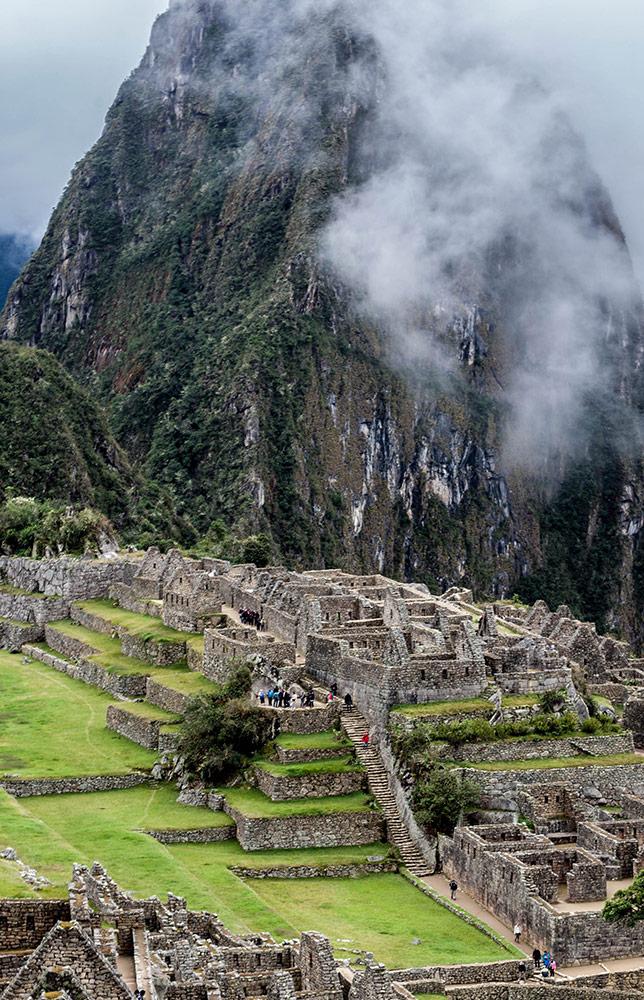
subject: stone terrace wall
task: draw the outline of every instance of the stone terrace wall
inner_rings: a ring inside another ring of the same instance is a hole
[[[255,785],[266,795],[274,801],[285,801],[307,797],[314,798],[343,795],[362,790],[366,784],[365,772],[359,768],[351,772],[339,773],[317,772],[298,777],[281,775],[276,777],[260,767],[255,767],[253,772]]]
[[[141,637],[130,635],[124,627],[114,625],[99,616],[83,610],[77,607],[72,607],[71,616],[73,621],[91,630],[104,634],[115,635],[120,641],[123,654],[156,666],[168,666],[186,657],[186,644],[182,641],[163,641],[147,640]]]
[[[29,625],[11,621],[5,621],[0,618],[0,647],[15,653],[19,652],[26,643],[31,643],[40,641],[44,636],[44,628],[40,625]]]
[[[150,703],[164,710],[177,715],[184,715],[190,698],[182,693],[166,686],[161,682],[149,677],[147,681],[145,700]]]
[[[447,986],[492,983],[516,983],[519,977],[520,967],[522,960],[518,959],[491,963],[480,963],[469,965],[443,966],[431,966],[392,971],[390,975],[392,981],[405,984],[410,982],[428,984],[435,983]]]
[[[632,733],[630,734],[593,737],[564,738],[534,740],[505,740],[494,743],[471,743],[458,746],[435,744],[433,748],[438,749],[443,758],[455,761],[472,763],[568,757],[572,757],[587,754],[591,756],[630,753],[634,750]]]
[[[385,860],[364,863],[324,866],[308,866],[304,865],[284,866],[277,866],[273,868],[254,868],[247,866],[233,866],[229,869],[240,878],[255,879],[294,879],[323,877],[328,878],[355,878],[368,874],[391,873],[397,873],[399,869],[396,861]]]
[[[58,921],[68,921],[70,917],[70,908],[68,900],[26,900],[0,899],[0,949],[5,950],[35,949],[42,939]]]
[[[126,789],[150,782],[150,775],[142,772],[123,775],[112,775],[41,779],[30,779],[4,778],[0,779],[0,787],[16,798],[55,795],[85,793]]]
[[[46,629],[47,644],[61,654],[62,658],[31,645],[25,646],[25,654],[55,669],[89,685],[95,686],[115,696],[121,696],[134,699],[145,697],[147,679],[144,674],[120,675],[111,673],[96,662],[81,657],[74,663],[67,638],[59,633],[53,633],[52,641],[48,641]]]
[[[641,994],[633,991],[623,992],[608,991],[601,989],[578,988],[574,983],[563,983],[558,981],[556,985],[544,984],[492,984],[480,986],[460,986],[450,989],[449,996],[457,1000],[552,1000],[553,994],[556,1000],[636,1000],[641,999]]]
[[[107,715],[106,720],[107,728],[148,749],[155,751],[160,749],[160,730],[165,725],[164,721],[144,717],[115,705],[110,705],[107,709]]]
[[[191,829],[151,829],[144,831],[159,842],[165,844],[195,843],[200,844],[226,841],[235,838],[235,825],[228,826],[199,828]]]
[[[116,602],[123,608],[132,612],[161,618],[162,610],[162,604],[155,599],[139,596],[129,585],[117,583],[110,588],[109,597]]]
[[[239,843],[246,851],[316,847],[357,846],[380,842],[384,837],[384,823],[381,815],[375,812],[351,813],[338,813],[308,816],[304,815],[264,818],[246,817],[226,803],[224,809],[236,823]]]
[[[107,597],[111,586],[119,583],[130,583],[136,571],[136,561],[123,558],[107,560],[90,560],[65,557],[38,560],[0,556],[0,578],[6,580],[10,585],[27,591],[38,592],[48,595],[56,595],[69,600]]]
[[[266,708],[265,711],[273,713],[278,719],[280,731],[284,733],[301,734],[314,734],[324,732],[333,727],[339,715],[340,707],[338,702],[334,702],[323,707],[302,709],[298,708],[281,709],[277,708]]]
[[[17,622],[43,624],[50,621],[62,620],[68,617],[70,605],[68,601],[53,597],[20,595],[14,595],[0,590],[0,616]]]
[[[277,744],[276,749],[277,759],[279,763],[298,763],[315,762],[337,758],[352,753],[353,748],[349,745],[344,745],[338,741],[337,747],[319,748],[288,749]]]
[[[598,788],[610,803],[618,805],[623,792],[631,792],[634,787],[644,785],[644,758],[642,764],[605,766],[593,765],[577,767],[524,770],[483,770],[468,768],[463,768],[464,775],[475,782],[482,790],[482,809],[516,809],[515,800],[517,785],[541,784],[546,781],[554,783],[566,783],[578,791],[590,786]]]

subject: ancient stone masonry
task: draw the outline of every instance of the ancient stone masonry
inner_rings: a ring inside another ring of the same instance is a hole
[[[302,1000],[342,1000],[338,970],[328,939],[310,932],[297,941],[278,945],[266,935],[239,937],[230,933],[214,914],[189,911],[184,901],[170,894],[165,904],[155,898],[137,901],[122,891],[97,864],[90,870],[76,866],[70,888],[69,902],[0,902],[0,918],[4,918],[8,936],[1,943],[23,951],[16,960],[6,966],[8,976],[0,986],[2,1000],[26,1000],[43,995],[61,997],[64,989],[75,1000],[125,1000],[132,996],[120,972],[131,967],[133,984],[152,1000],[170,997],[183,1000],[253,996],[270,998],[298,996]]]
[[[62,598],[68,601],[104,597],[108,596],[110,587],[116,584],[132,582],[136,571],[136,561],[126,557],[98,560],[64,557],[39,560],[0,556],[0,579],[13,587],[27,592]]]
[[[562,842],[559,847],[548,837],[530,832],[523,826],[510,824],[455,829],[454,837],[441,840],[441,850],[446,873],[454,878],[478,900],[511,926],[520,919],[527,943],[542,949],[548,948],[556,954],[560,964],[573,965],[592,961],[600,953],[605,959],[640,955],[644,946],[644,926],[629,927],[608,925],[600,914],[606,896],[607,878],[619,877],[620,863],[626,863],[628,852],[617,852],[615,842],[611,842],[615,854],[610,859],[604,854],[605,842],[591,828],[573,843]],[[598,907],[576,911],[573,904],[596,902]]]
[[[471,592],[455,588],[440,596],[378,575],[358,576],[335,570],[294,572],[281,567],[260,568],[151,550],[111,560],[0,560],[0,645],[24,652],[56,670],[106,691],[120,702],[107,710],[108,727],[161,755],[176,744],[172,722],[184,715],[194,683],[183,686],[181,668],[169,672],[167,686],[159,669],[181,661],[218,684],[226,682],[241,661],[251,668],[253,702],[272,688],[288,692],[291,707],[263,706],[284,738],[248,769],[246,795],[183,784],[178,802],[225,810],[231,822],[223,827],[144,831],[162,843],[208,844],[236,836],[243,850],[343,847],[391,841],[425,893],[438,897],[426,879],[439,858],[465,891],[510,927],[520,915],[527,942],[554,950],[560,965],[634,956],[644,951],[644,927],[614,929],[600,916],[605,899],[644,868],[644,763],[633,752],[644,744],[644,664],[623,644],[576,620],[565,606],[553,612],[541,601],[529,609],[506,601],[477,607]],[[516,1000],[528,988],[532,1000],[543,987],[513,985],[518,968],[486,966],[475,971],[401,970],[398,977],[372,962],[340,979],[328,941],[313,934],[280,947],[264,936],[236,938],[213,915],[192,913],[179,899],[134,901],[97,869],[75,871],[69,915],[44,914],[27,951],[41,948],[39,963],[0,956],[0,1000],[38,996],[47,991],[78,998],[121,996],[116,961],[131,963],[136,981],[153,1000],[301,1000],[393,1000],[394,995],[411,1000],[400,981],[413,991],[495,1000]],[[479,719],[536,722],[515,737],[466,742],[470,734],[432,747],[454,774],[479,785],[478,826],[462,826],[438,844],[419,824],[413,809],[413,765],[401,770],[390,743],[390,711],[396,705],[400,726]],[[16,797],[132,787],[150,779],[144,772],[130,775],[56,779],[5,778],[0,784]],[[237,868],[239,878],[340,878],[397,868],[387,853],[361,865],[253,867],[251,859]],[[162,619],[168,628],[203,635],[203,642],[182,635],[146,638],[146,628],[128,630],[91,598],[108,596],[129,610]],[[564,709],[579,715],[579,736],[548,736],[541,694],[561,690]],[[107,658],[60,620],[69,617],[84,629],[117,639],[133,670],[109,669]],[[591,720],[580,690],[598,697],[592,711],[619,720],[614,705],[624,705],[624,726]],[[584,991],[638,988],[633,980],[569,986],[581,1000]],[[316,798],[338,797],[338,811],[315,813]],[[176,765],[166,756],[152,769],[156,779],[169,774]],[[312,808],[289,812],[290,801],[310,798]],[[376,800],[356,797],[357,806],[341,800],[366,788]],[[556,758],[557,767],[544,768],[542,758]],[[348,733],[334,744],[331,730]]]
[[[319,815],[302,815],[265,818],[246,816],[227,803],[224,809],[237,825],[237,838],[244,849],[248,851],[317,847],[330,847],[378,843],[384,839],[383,819],[378,812],[341,812]]]
[[[314,798],[346,795],[363,789],[366,783],[364,772],[360,768],[347,772],[336,773],[330,772],[316,772],[299,776],[272,774],[260,766],[256,766],[253,773],[253,781],[260,790],[274,801],[284,801],[309,797]]]

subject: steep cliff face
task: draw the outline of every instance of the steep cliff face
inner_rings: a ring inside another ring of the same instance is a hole
[[[490,257],[487,281],[462,279],[461,303],[447,323],[436,321],[435,342],[452,363],[445,368],[399,356],[395,341],[361,311],[342,280],[322,262],[318,242],[338,197],[364,185],[380,156],[378,108],[384,77],[377,43],[334,11],[275,12],[270,29],[260,33],[227,3],[177,3],[156,23],[143,64],[122,87],[98,144],[77,167],[40,247],[10,295],[1,323],[3,337],[48,348],[105,403],[117,438],[150,480],[170,489],[199,531],[220,516],[243,531],[269,530],[288,561],[379,570],[437,584],[465,583],[482,592],[534,591],[635,635],[641,618],[642,469],[617,438],[632,439],[631,413],[641,402],[642,311],[634,294],[629,309],[606,306],[605,369],[606,399],[592,401],[581,456],[515,464],[503,457],[503,432],[512,416],[504,385],[517,360],[503,262],[512,252]],[[601,187],[587,170],[574,209],[621,245],[620,231]]]

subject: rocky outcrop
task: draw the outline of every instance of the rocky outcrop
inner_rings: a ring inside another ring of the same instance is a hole
[[[219,3],[175,4],[157,23],[143,64],[119,92],[100,142],[77,167],[39,249],[14,288],[0,322],[1,336],[49,348],[82,380],[100,388],[120,440],[150,479],[170,487],[203,531],[219,516],[243,532],[267,531],[290,562],[375,570],[444,587],[457,584],[502,597],[522,588],[530,598],[544,595],[553,606],[567,599],[576,611],[636,638],[644,618],[637,566],[642,557],[642,469],[615,444],[626,425],[617,405],[609,412],[594,399],[583,460],[524,461],[520,473],[501,451],[511,400],[505,387],[517,355],[502,252],[490,268],[486,287],[464,287],[452,320],[418,317],[442,342],[450,374],[441,378],[425,361],[404,374],[380,328],[355,313],[345,289],[325,271],[317,256],[319,234],[337,195],[358,189],[376,167],[360,159],[364,141],[380,148],[376,108],[384,84],[375,43],[319,11],[304,24],[280,14],[258,53],[232,30]],[[605,379],[624,408],[639,404],[642,343],[641,306],[634,292],[631,312],[606,305]],[[565,190],[575,191],[575,214],[622,248],[621,233],[607,198],[584,161],[579,174],[554,179]],[[271,47],[289,55],[288,74]]]

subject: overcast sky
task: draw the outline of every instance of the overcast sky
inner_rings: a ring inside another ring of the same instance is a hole
[[[104,116],[119,86],[143,54],[154,16],[167,6],[165,0],[2,0],[0,43],[0,136],[0,230],[40,235],[74,165],[100,134]],[[564,94],[577,126],[587,140],[594,162],[611,191],[637,263],[640,280],[644,285],[644,65],[644,3],[640,0],[489,0],[472,0],[473,9],[495,22],[513,48],[538,67],[548,83]]]

